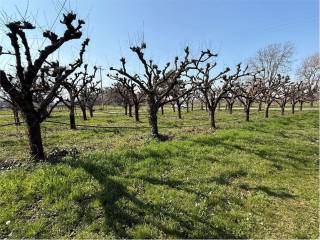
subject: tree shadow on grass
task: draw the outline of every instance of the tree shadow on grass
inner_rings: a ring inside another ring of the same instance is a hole
[[[266,186],[262,186],[252,187],[246,184],[243,184],[239,186],[240,188],[245,190],[248,191],[258,191],[263,192],[268,195],[274,197],[285,199],[292,199],[296,197],[296,196],[292,194],[282,190],[275,190],[270,188]]]
[[[148,178],[132,176],[128,175],[124,176],[117,170],[122,168],[118,165],[113,167],[108,163],[106,168],[103,164],[77,159],[71,160],[66,163],[75,168],[82,168],[90,175],[99,182],[102,190],[93,197],[99,199],[104,210],[105,224],[105,229],[106,233],[111,233],[117,238],[130,238],[134,237],[130,231],[136,226],[142,224],[146,224],[162,232],[165,238],[171,237],[178,238],[194,238],[196,233],[196,238],[246,238],[246,236],[235,235],[222,226],[217,226],[204,217],[196,215],[181,209],[170,208],[165,202],[156,204],[149,201],[145,201],[138,198],[136,194],[130,192],[126,185],[132,181],[137,180],[142,181],[143,185],[147,183],[157,185],[167,185],[177,190],[182,190],[192,194],[200,194],[190,188],[184,187],[181,181],[169,180],[165,181],[153,178]],[[178,226],[172,227],[168,227],[162,219],[164,219],[175,222]],[[158,239],[161,236],[151,236]]]
[[[155,185],[159,185],[174,189],[176,190],[185,192],[189,194],[195,195],[197,199],[207,199],[208,195],[206,192],[197,190],[197,186],[199,183],[204,184],[231,185],[234,180],[243,176],[247,176],[247,172],[240,170],[238,171],[230,171],[224,172],[217,176],[206,178],[199,178],[189,179],[186,181],[167,178],[159,178],[147,176],[136,176],[133,178],[141,180],[149,184]],[[221,203],[225,201],[225,198],[220,199]]]
[[[272,152],[261,149],[255,147],[254,141],[250,142],[246,146],[235,144],[230,141],[230,136],[221,137],[214,136],[204,139],[194,139],[193,142],[197,144],[212,146],[217,146],[219,145],[232,152],[236,150],[243,152],[247,152],[249,154],[253,154],[263,159],[265,159],[277,164],[281,163],[283,165],[293,167],[293,168],[302,170],[308,167],[308,162],[305,160],[295,156],[294,152],[290,153],[288,149],[284,149],[281,151]],[[293,149],[292,152],[297,150]],[[273,142],[269,144],[274,144]],[[268,144],[267,142],[264,144]]]

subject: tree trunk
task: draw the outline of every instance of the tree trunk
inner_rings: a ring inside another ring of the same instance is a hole
[[[300,102],[299,110],[302,111],[303,109],[303,103],[305,102],[301,101]]]
[[[87,120],[86,107],[86,106],[80,105],[80,106],[82,113],[82,117],[85,122]]]
[[[134,108],[135,114],[135,118],[136,122],[140,122],[139,115],[139,104],[137,103],[135,103]]]
[[[248,123],[250,120],[250,105],[246,106],[245,106],[246,120]]]
[[[164,115],[164,108],[165,107],[161,106],[161,115]]]
[[[41,131],[40,123],[36,116],[35,116],[31,114],[26,114],[25,112],[25,118],[28,130],[28,135],[30,151],[31,156],[37,161],[46,159],[45,158],[45,156],[42,142]]]
[[[314,102],[315,101],[311,100],[310,105],[310,107],[313,107],[314,106]]]
[[[172,106],[173,112],[175,112],[176,111],[175,106],[173,103]]]
[[[178,118],[181,119],[182,118],[181,111],[181,104],[179,104],[177,103],[178,114]]]
[[[260,101],[258,106],[258,110],[259,112],[262,111],[262,102]]]
[[[194,111],[194,100],[192,98],[191,103],[191,111]]]
[[[12,108],[14,119],[15,125],[18,125],[16,126],[20,125],[20,121],[18,109],[15,107]]]
[[[203,102],[201,100],[200,105],[200,109],[203,110],[204,110],[203,106]]]
[[[221,111],[221,103],[219,101],[218,106],[218,111]]]
[[[148,108],[149,116],[149,124],[151,128],[151,136],[155,138],[159,139],[160,137],[158,130],[157,119],[157,115],[158,107],[156,106],[155,99],[153,96],[149,96],[148,99],[148,104],[149,110]]]
[[[90,106],[89,109],[90,117],[93,118],[93,107]]]
[[[229,103],[231,104],[228,104],[229,114],[232,114],[233,112],[233,103]]]
[[[186,109],[188,113],[189,111],[189,101],[187,101],[186,104],[187,109]]]
[[[75,119],[75,115],[74,106],[71,105],[69,115],[70,125],[70,129],[76,129]]]
[[[271,104],[269,103],[267,104],[266,105],[265,114],[265,118],[269,118],[269,109]]]
[[[281,105],[281,115],[284,115],[285,111],[285,105]]]
[[[125,103],[124,108],[124,114],[127,115],[128,115],[128,105],[129,104]]]
[[[214,106],[210,108],[210,120],[211,128],[216,128],[215,117],[215,112],[216,106]]]
[[[295,112],[295,104],[297,103],[292,103],[291,110],[292,114],[296,113]]]
[[[133,117],[132,112],[132,106],[133,105],[129,104],[129,117]]]
[[[208,113],[208,107],[206,102],[205,105],[205,109]]]

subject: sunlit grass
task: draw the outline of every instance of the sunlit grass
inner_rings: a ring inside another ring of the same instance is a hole
[[[44,122],[43,136],[47,153],[56,148],[77,148],[80,153],[76,156],[69,156],[59,159],[56,163],[24,164],[0,171],[0,237],[23,238],[163,238],[318,238],[318,204],[318,149],[319,141],[318,130],[319,124],[318,111],[302,111],[292,116],[289,112],[283,117],[278,110],[271,111],[270,119],[263,119],[263,112],[252,111],[252,121],[248,123],[244,122],[244,114],[239,108],[231,116],[224,110],[218,112],[218,130],[209,130],[209,119],[206,112],[198,110],[184,114],[181,121],[171,109],[166,108],[164,117],[159,114],[160,133],[174,136],[172,141],[158,143],[150,138],[148,129],[111,131],[107,129],[84,129],[73,131],[64,126]],[[23,163],[28,159],[27,153],[28,147],[23,126],[19,127],[10,126],[0,133],[0,162],[11,161]],[[136,124],[132,118],[123,116],[121,108],[108,109],[103,112],[97,111],[95,117],[84,123],[78,115],[77,124],[116,126],[147,126],[147,117],[142,114],[142,122]],[[51,120],[68,122],[67,112],[55,112]],[[1,123],[11,121],[10,111],[7,116],[2,112]],[[185,125],[196,127],[176,128],[164,128],[174,125],[180,126]]]

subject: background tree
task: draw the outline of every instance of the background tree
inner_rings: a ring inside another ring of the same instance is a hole
[[[94,117],[93,113],[94,111],[94,107],[96,104],[98,98],[101,94],[101,88],[99,87],[100,81],[94,81],[90,82],[88,87],[87,88],[87,101],[86,101],[90,116],[92,118]]]
[[[293,45],[290,43],[283,44],[273,44],[269,45],[264,48],[258,50],[255,56],[249,62],[250,69],[254,71],[259,71],[262,69],[264,69],[259,77],[263,78],[263,97],[265,105],[265,117],[268,118],[269,116],[269,109],[271,105],[275,100],[276,93],[281,82],[278,78],[278,74],[286,75],[290,69],[292,54],[293,56]]]
[[[250,121],[250,109],[256,98],[259,94],[261,90],[261,87],[262,83],[261,79],[257,77],[257,74],[253,74],[252,78],[245,79],[244,81],[240,82],[236,82],[235,85],[234,89],[232,89],[232,91],[237,98],[242,104],[244,106],[245,116],[246,121]]]
[[[292,113],[293,115],[295,112],[295,107],[301,97],[303,90],[303,82],[301,81],[299,82],[295,82],[290,85],[290,98]]]
[[[207,108],[208,107],[210,115],[210,124],[212,128],[216,128],[215,112],[219,103],[221,99],[227,97],[227,95],[230,91],[233,86],[234,82],[240,78],[240,77],[250,75],[247,72],[248,67],[243,70],[241,68],[241,64],[238,64],[236,70],[234,74],[226,75],[231,69],[227,67],[224,71],[212,76],[211,71],[216,67],[216,63],[212,64],[208,63],[204,69],[198,68],[199,72],[195,77],[195,81],[199,90],[201,91],[204,97]]]
[[[66,43],[74,39],[79,39],[82,35],[81,28],[85,21],[79,20],[76,25],[73,24],[76,19],[76,14],[71,12],[63,16],[63,20],[61,22],[66,28],[62,36],[59,37],[56,33],[49,31],[44,31],[43,36],[51,42],[41,50],[40,48],[38,57],[33,62],[28,40],[25,31],[35,29],[31,22],[23,21],[10,22],[5,25],[9,31],[7,35],[9,37],[13,51],[4,52],[1,47],[0,55],[7,54],[14,56],[15,62],[15,74],[16,78],[10,78],[10,73],[0,70],[0,85],[10,97],[17,105],[22,113],[28,128],[28,135],[31,155],[37,160],[45,158],[42,141],[40,123],[46,119],[56,105],[56,103],[52,104],[56,95],[60,88],[63,81],[79,67],[83,61],[83,55],[85,51],[85,47],[88,45],[89,39],[87,39],[83,42],[79,58],[67,67],[61,67],[59,62],[49,62],[48,57]],[[34,106],[33,100],[36,92],[41,92],[41,88],[38,88],[39,82],[39,74],[41,69],[45,69],[46,79],[46,85],[44,90],[46,93],[44,99],[40,102],[38,106]],[[21,53],[22,49],[24,49],[25,59]],[[49,91],[46,86],[50,87]],[[47,109],[49,106],[49,112]]]
[[[174,106],[177,106],[178,118],[181,119],[182,119],[181,109],[183,105],[183,104],[187,103],[189,96],[190,92],[191,93],[186,87],[186,82],[182,80],[178,80],[178,82],[170,92],[169,97],[170,97],[177,100],[171,103],[176,105]],[[189,94],[185,94],[186,91],[189,91]],[[182,97],[179,97],[180,96]]]
[[[74,76],[67,79],[63,82],[62,86],[66,89],[67,93],[67,97],[62,96],[58,96],[60,99],[69,110],[69,114],[70,128],[72,129],[76,129],[75,118],[75,108],[77,99],[79,95],[88,84],[93,80],[95,72],[94,74],[89,76],[87,73],[87,69],[88,65],[86,63],[84,66],[84,71],[81,71],[74,74]],[[96,67],[95,70],[96,72]]]
[[[299,92],[299,93],[298,97],[299,96],[298,100],[299,106],[299,110],[302,111],[303,109],[303,105],[306,100],[307,102],[307,88],[306,90],[307,85],[304,83],[306,82],[302,82],[301,88]]]
[[[133,103],[132,98],[128,89],[124,84],[125,83],[118,81],[120,82],[115,83],[114,86],[116,91],[121,98],[122,100],[125,111],[125,115],[128,115],[129,117],[133,117],[132,112]]]
[[[298,75],[299,79],[303,81],[306,87],[306,100],[311,102],[310,103],[311,107],[313,107],[314,100],[315,101],[319,99],[319,92],[320,70],[320,57],[319,53],[313,55],[306,58],[298,69]]]
[[[84,121],[88,120],[87,115],[87,111],[88,103],[90,96],[90,91],[94,91],[93,87],[92,89],[92,84],[96,86],[95,87],[99,84],[97,83],[93,83],[93,81],[95,77],[97,71],[97,67],[95,65],[93,68],[93,73],[91,74],[89,74],[87,65],[85,65],[84,68],[84,72],[81,72],[80,75],[81,84],[83,87],[77,95],[77,101],[82,113],[82,117]],[[91,84],[90,87],[87,85]]]
[[[135,84],[132,80],[125,77],[122,77],[117,74],[113,76],[109,74],[108,76],[110,79],[118,81],[118,83],[116,86],[118,90],[119,93],[123,99],[129,106],[130,112],[129,110],[131,117],[132,115],[132,111],[131,109],[133,104],[134,108],[135,118],[136,122],[140,122],[139,112],[140,106],[144,101],[145,100],[145,96],[144,95],[140,90],[136,83]]]
[[[116,105],[124,107],[124,103],[122,98],[117,91],[116,87],[114,85],[110,87],[106,87],[104,90],[104,96],[105,104],[108,105]],[[126,111],[125,114],[126,116]]]
[[[21,124],[19,114],[19,110],[18,106],[14,103],[10,96],[2,89],[0,87],[0,100],[2,100],[6,103],[7,107],[11,109],[12,111],[15,125],[19,125]]]
[[[228,110],[230,115],[231,114],[233,113],[233,106],[236,101],[237,98],[235,93],[232,91],[231,91],[227,93],[225,97],[227,110]]]
[[[286,81],[281,81],[281,83],[278,89],[278,93],[277,93],[275,101],[278,103],[281,109],[281,115],[284,115],[285,111],[285,107],[288,102],[290,101],[291,87],[292,83],[290,82],[289,81],[289,76],[286,76]],[[278,77],[282,78],[284,77],[280,75]]]
[[[162,70],[151,60],[147,61],[144,54],[147,44],[143,43],[139,46],[131,47],[131,51],[136,54],[144,69],[144,74],[141,75],[128,73],[126,66],[126,62],[125,58],[121,58],[122,67],[118,69],[111,67],[110,70],[118,73],[118,74],[131,80],[138,85],[142,92],[146,95],[148,108],[149,122],[151,130],[151,134],[154,138],[161,139],[158,129],[157,113],[160,107],[169,102],[175,101],[176,99],[168,97],[172,89],[178,84],[178,80],[181,80],[183,75],[195,68],[201,63],[206,61],[213,56],[209,50],[201,52],[200,56],[196,59],[189,60],[189,47],[185,48],[185,55],[179,64],[179,57],[175,57],[173,69],[169,69],[170,63],[167,63]],[[182,94],[186,94],[189,92],[185,92]],[[183,96],[179,96],[176,98],[180,98]]]

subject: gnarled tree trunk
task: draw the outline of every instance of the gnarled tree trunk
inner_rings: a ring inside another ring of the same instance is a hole
[[[81,104],[80,103],[80,108],[82,112],[82,117],[85,122],[87,120],[86,107],[87,106],[85,106]]]
[[[135,118],[136,122],[140,122],[139,113],[139,104],[137,103],[135,103],[134,108],[135,114]]]
[[[124,108],[124,115],[128,115],[128,105],[129,104],[125,103]]]
[[[160,137],[158,130],[157,117],[158,106],[156,104],[155,97],[153,96],[148,96],[148,100],[147,101],[148,105],[148,109],[149,117],[148,116],[149,124],[151,129],[151,133],[152,137],[159,139]]]
[[[45,159],[45,156],[43,147],[41,134],[40,123],[39,119],[34,115],[27,112],[24,115],[26,121],[28,132],[29,143],[30,151],[31,156],[37,161]]]
[[[177,102],[178,118],[181,119],[182,118],[181,111],[181,103],[179,103]]]
[[[249,100],[248,104],[247,102],[246,105],[245,104],[244,109],[246,113],[246,121],[249,122],[250,120],[250,110],[252,102]]]
[[[258,105],[258,110],[259,112],[262,111],[262,102],[260,101]]]
[[[172,107],[174,113],[176,110],[175,108],[175,104],[172,104]]]
[[[90,117],[92,118],[94,115],[93,116],[94,109],[93,111],[93,106],[89,106],[88,108],[89,108]]]
[[[303,105],[304,101],[299,101],[300,105],[299,106],[299,110],[302,111],[303,109]]]
[[[269,118],[269,109],[271,105],[271,103],[266,103],[265,116],[265,118]]]
[[[75,118],[75,107],[76,106],[72,105],[70,107],[69,117],[70,123],[70,129],[76,129]]]
[[[295,112],[295,107],[296,103],[292,103],[291,110],[292,114],[296,113]]]
[[[229,114],[232,114],[233,112],[233,104],[235,103],[228,103],[227,106],[228,106]]]
[[[133,117],[132,112],[132,104],[129,104],[129,117]]]
[[[216,128],[215,117],[215,109],[214,108],[210,108],[210,122],[211,128]]]
[[[209,108],[210,112],[209,110],[210,116],[210,122],[211,128],[216,128],[215,113],[216,109],[218,105],[219,104],[216,104],[212,103],[211,106],[208,106],[208,104],[207,105]]]
[[[284,115],[285,111],[285,105],[283,104],[280,106],[281,110],[281,115]]]

